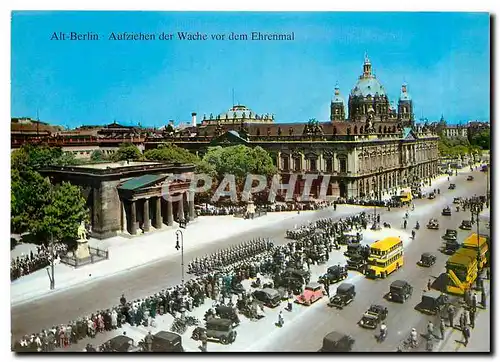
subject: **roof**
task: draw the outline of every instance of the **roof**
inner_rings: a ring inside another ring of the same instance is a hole
[[[181,336],[175,333],[166,331],[160,331],[153,336],[172,342],[178,341],[177,340],[181,339]]]
[[[354,88],[352,89],[351,94],[353,96],[359,96],[364,97],[371,96],[373,97],[377,95],[380,96],[385,96],[386,93],[384,88],[376,77],[375,76],[359,79]]]
[[[314,289],[322,286],[320,285],[322,284],[320,284],[316,282],[312,282],[308,284],[307,284],[305,288],[308,289],[306,288]]]
[[[225,326],[232,326],[233,322],[232,321],[228,319],[216,318],[211,318],[206,321],[207,328],[209,324],[215,324]]]
[[[336,342],[343,338],[347,336],[347,335],[344,334],[336,331],[333,331],[329,333],[323,338],[327,340]]]
[[[433,254],[426,252],[425,252],[421,254],[421,257],[432,257],[433,255]]]
[[[221,120],[223,121],[227,119],[252,120],[266,120],[271,121],[274,119],[274,115],[270,114],[262,114],[260,115],[255,113],[255,112],[243,105],[235,105],[226,112],[220,114],[214,118],[211,114],[213,120]],[[210,120],[209,117],[204,116],[203,120]]]
[[[439,291],[435,290],[431,290],[423,293],[422,298],[427,297],[431,298],[436,299],[442,295],[443,294]]]
[[[119,186],[118,188],[124,190],[135,190],[149,186],[167,177],[166,175],[157,175],[147,174],[142,176],[136,177],[126,181]]]
[[[448,259],[447,264],[458,264],[462,265],[467,266],[474,263],[476,259],[477,255],[476,251],[471,249],[461,248],[460,248]]]
[[[340,291],[346,291],[352,288],[354,288],[354,285],[350,283],[341,283],[337,288],[337,292]]]
[[[482,245],[485,244],[487,240],[485,237],[479,236],[479,243],[478,241],[478,237],[477,233],[472,233],[471,235],[464,240],[463,245],[465,247],[478,247],[478,243],[480,248]],[[466,221],[470,222],[470,220],[463,220]]]
[[[385,251],[389,249],[399,243],[401,243],[401,239],[399,237],[395,236],[390,236],[378,241],[377,241],[370,245],[370,248],[373,248],[378,249],[382,251]]]
[[[107,341],[111,344],[111,348],[119,352],[126,352],[129,348],[130,345],[133,345],[133,339],[127,336],[123,335],[118,335]]]
[[[403,280],[397,280],[393,282],[392,282],[390,286],[391,287],[401,288],[409,284],[409,283]]]

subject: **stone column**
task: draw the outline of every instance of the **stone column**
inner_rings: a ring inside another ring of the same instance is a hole
[[[188,195],[189,196],[188,200],[189,212],[189,217],[191,221],[195,219],[196,215],[195,210],[194,196],[194,192],[192,191],[190,191]]]
[[[183,193],[181,198],[178,202],[178,216],[179,220],[184,220],[184,193]]]
[[[130,207],[130,233],[131,235],[135,235],[137,234],[137,230],[136,211],[136,201],[132,201]]]
[[[161,229],[162,225],[161,208],[161,197],[156,197],[155,200],[155,207],[154,224],[153,226],[157,229]]]
[[[127,231],[127,225],[128,225],[126,209],[125,205],[125,201],[122,201],[120,207],[121,205],[122,211],[122,230],[123,232]]]
[[[173,207],[172,202],[169,198],[167,201],[167,224],[168,226],[172,226],[173,224]]]
[[[144,200],[143,211],[143,228],[144,232],[146,232],[150,231],[150,227],[151,223],[149,213],[149,198],[145,198]]]

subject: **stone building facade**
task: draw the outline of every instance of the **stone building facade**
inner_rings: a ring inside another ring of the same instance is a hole
[[[194,199],[193,195],[189,195],[189,180],[193,177],[194,165],[170,164],[151,162],[120,162],[78,166],[50,167],[40,171],[42,175],[48,176],[53,183],[59,183],[65,181],[82,187],[90,214],[91,236],[102,240],[117,235],[136,235],[165,227],[172,227],[174,223],[187,218],[192,220],[195,216]]]

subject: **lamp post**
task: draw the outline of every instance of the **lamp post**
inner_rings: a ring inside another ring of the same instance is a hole
[[[486,173],[485,171],[486,177],[486,207],[489,208],[489,170],[490,169],[486,168]]]
[[[176,233],[176,238],[177,236],[176,242],[176,246],[174,247],[178,250],[181,249],[181,284],[183,288],[184,286],[184,257],[183,252],[184,254],[183,243],[183,234],[181,230],[177,230]]]
[[[481,251],[480,246],[479,223],[479,216],[481,209],[481,202],[478,198],[474,197],[472,201],[470,206],[471,210],[471,216],[473,219],[475,214],[476,218],[476,221],[475,219],[476,224],[477,238],[477,271],[476,286],[479,290],[480,286],[480,273]]]

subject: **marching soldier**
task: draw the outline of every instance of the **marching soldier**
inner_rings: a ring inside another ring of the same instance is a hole
[[[152,337],[151,332],[152,331],[149,331],[145,338],[145,342],[146,346],[148,352],[152,352],[153,335]]]

